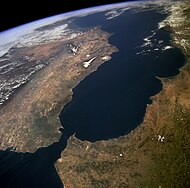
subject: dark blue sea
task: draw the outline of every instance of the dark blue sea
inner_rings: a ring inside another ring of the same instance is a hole
[[[154,11],[136,13],[126,12],[117,18],[107,21],[102,13],[81,18],[76,20],[75,24],[81,27],[91,27],[100,25],[102,30],[113,34],[108,41],[118,48],[119,52],[113,54],[110,61],[100,66],[97,71],[88,76],[75,87],[73,91],[73,100],[65,106],[60,115],[60,119],[63,126],[71,131],[76,132],[76,137],[82,140],[95,141],[116,138],[120,136],[125,135],[138,126],[143,120],[147,104],[151,103],[150,97],[159,93],[162,89],[162,82],[156,77],[173,77],[179,73],[179,68],[184,65],[185,60],[183,55],[179,49],[173,48],[163,50],[164,46],[171,46],[170,39],[170,33],[164,29],[158,29],[158,24],[165,16]],[[154,46],[141,47],[145,37],[155,34],[151,38]],[[147,53],[138,54],[139,51],[147,51]],[[153,50],[156,48],[161,48],[158,50]]]
[[[114,53],[111,60],[101,65],[98,70],[91,74],[82,81],[73,90],[73,98],[71,102],[66,105],[60,114],[60,121],[68,134],[76,133],[76,137],[82,140],[87,140],[92,142],[114,138],[127,134],[138,126],[143,120],[147,105],[151,103],[150,97],[158,93],[162,90],[162,83],[157,76],[171,79],[179,73],[179,68],[183,66],[185,62],[185,58],[180,49],[176,48],[170,48],[163,50],[164,46],[171,46],[171,40],[169,31],[157,28],[159,22],[167,16],[154,11],[147,11],[136,13],[129,11],[111,20],[106,20],[104,13],[99,13],[83,17],[77,18],[73,21],[73,25],[85,28],[90,28],[96,26],[100,26],[102,30],[112,34],[108,41],[118,48],[119,52]],[[63,185],[55,169],[54,164],[66,146],[66,140],[62,139],[58,143],[54,143],[48,147],[40,148],[34,153],[18,153],[10,150],[0,151],[0,188],[61,188]],[[153,47],[149,46],[142,47],[146,37],[152,35],[151,39],[154,43]],[[158,47],[160,50],[153,50]]]

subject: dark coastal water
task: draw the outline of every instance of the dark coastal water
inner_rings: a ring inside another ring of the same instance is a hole
[[[0,151],[0,188],[64,188],[63,184],[56,170],[54,165],[56,161],[60,158],[61,152],[65,149],[67,145],[67,141],[68,137],[67,134],[63,133],[59,141],[54,143],[47,147],[40,148],[33,153],[18,153],[11,150],[13,149],[8,149],[4,151]]]
[[[119,52],[113,54],[110,61],[100,66],[97,71],[84,79],[73,91],[74,92],[72,101],[66,105],[60,114],[60,120],[68,134],[76,133],[76,137],[82,140],[94,141],[115,138],[128,133],[140,124],[143,120],[147,104],[151,103],[150,97],[156,94],[162,90],[162,85],[160,81],[156,76],[163,77],[171,77],[179,74],[179,68],[185,63],[185,58],[179,49],[174,48],[163,50],[163,46],[170,46],[170,39],[169,32],[163,29],[157,30],[157,24],[166,16],[152,11],[134,14],[129,12],[124,14],[117,18],[110,20],[105,19],[104,13],[99,13],[85,17],[77,18],[74,24],[86,28],[100,25],[103,30],[114,34],[110,37],[109,42],[118,48]],[[43,148],[39,148],[35,153],[19,153],[12,151],[0,151],[0,188],[61,188],[63,185],[55,169],[54,164],[66,146],[66,137],[63,135],[59,142]],[[151,35],[155,29],[157,33],[152,37],[155,47],[140,47],[143,43],[143,39]],[[159,50],[152,50],[158,46]]]
[[[177,75],[181,66],[183,66],[185,60],[183,55],[180,50],[176,48],[172,48],[164,50],[164,47],[171,45],[169,32],[164,29],[157,30],[158,22],[162,21],[165,16],[153,11],[148,11],[135,14],[128,12],[117,18],[107,21],[104,17],[103,13],[82,18],[76,20],[75,24],[81,27],[91,27],[100,25],[103,30],[113,34],[108,41],[118,48],[119,52],[113,54],[110,61],[100,66],[97,71],[84,79],[73,91],[73,100],[65,106],[60,115],[60,119],[63,126],[68,130],[72,132],[76,132],[76,137],[82,140],[94,141],[114,138],[125,135],[138,126],[143,120],[147,104],[151,103],[150,97],[156,94],[162,90],[162,86],[161,81],[155,76],[164,77],[171,77]],[[143,39],[153,34],[151,38],[154,46],[140,47],[143,43]],[[139,50],[149,52],[138,55]],[[158,50],[153,50],[157,48],[161,48]]]

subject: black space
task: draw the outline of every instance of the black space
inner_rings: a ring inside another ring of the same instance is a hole
[[[124,2],[126,1],[118,0],[96,0],[92,1],[88,0],[38,0],[24,1],[18,0],[14,1],[8,0],[4,1],[2,5],[1,3],[1,9],[4,11],[0,11],[0,31],[6,30],[13,27],[28,23],[32,21],[62,13],[79,9],[84,8],[101,5],[115,3],[120,2]]]

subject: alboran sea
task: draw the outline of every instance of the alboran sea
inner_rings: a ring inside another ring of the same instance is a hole
[[[92,142],[114,138],[128,134],[132,130],[136,128],[143,120],[147,105],[151,104],[151,97],[162,91],[162,84],[159,77],[172,79],[172,77],[178,74],[180,68],[185,64],[185,58],[180,49],[173,47],[171,43],[170,32],[163,28],[158,29],[158,23],[168,16],[155,11],[152,10],[135,13],[128,10],[118,17],[108,20],[105,17],[105,12],[98,13],[74,19],[73,25],[88,28],[96,26],[100,26],[102,30],[112,34],[109,39],[110,43],[120,50],[113,54],[111,60],[102,65],[93,73],[80,82],[78,86],[74,88],[72,101],[66,105],[60,114],[60,120],[66,131],[74,133],[76,137],[82,140],[87,140]],[[57,151],[56,151],[55,143],[48,147],[40,148],[36,153],[19,153],[11,151],[0,151],[0,187],[5,188],[39,188],[43,187],[50,188],[61,188],[63,185],[56,171],[54,164],[59,156]]]

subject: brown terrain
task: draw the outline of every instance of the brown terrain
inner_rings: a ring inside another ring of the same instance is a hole
[[[153,103],[147,107],[143,123],[128,135],[117,139],[112,139],[108,141],[101,141],[93,143],[80,141],[73,137],[69,140],[68,148],[62,153],[62,157],[57,163],[57,168],[66,188],[74,188],[78,187],[85,188],[128,188],[139,188],[143,187],[152,188],[186,188],[190,187],[190,86],[190,38],[189,34],[190,30],[189,26],[190,14],[190,7],[187,1],[186,4],[182,4],[174,10],[179,13],[177,17],[168,17],[164,24],[172,29],[173,44],[182,49],[184,54],[188,58],[185,66],[180,70],[180,74],[173,78],[167,79],[161,79],[163,84],[163,90],[158,94],[152,98]]]
[[[190,187],[190,96],[190,47],[189,43],[183,43],[190,40],[189,33],[189,25],[190,9],[187,5],[182,12],[181,17],[186,18],[186,22],[171,25],[170,20],[166,21],[173,33],[174,44],[182,49],[187,58],[187,64],[180,70],[180,74],[173,78],[167,79],[162,79],[163,89],[160,93],[152,97],[153,103],[147,107],[143,123],[129,134],[119,138],[106,141],[100,141],[93,143],[78,140],[73,136],[69,139],[67,148],[64,151],[61,158],[57,161],[56,166],[58,172],[66,188],[128,188],[139,188],[143,187],[158,188]],[[26,50],[29,56],[34,56],[44,58],[57,54],[56,59],[52,59],[50,64],[46,68],[39,71],[34,78],[8,102],[0,111],[0,121],[2,126],[0,126],[0,137],[1,149],[5,149],[12,146],[17,147],[17,151],[28,151],[32,152],[42,146],[46,146],[58,140],[60,136],[58,130],[60,126],[59,114],[64,105],[70,101],[72,97],[72,89],[83,79],[92,72],[106,60],[100,59],[105,56],[109,56],[118,50],[108,43],[109,34],[101,31],[98,27],[85,32],[83,35],[79,36],[72,41],[63,41],[21,50]],[[67,43],[81,44],[76,55],[67,52]],[[89,60],[94,57],[97,57],[88,68],[84,68],[82,63]],[[61,53],[63,49],[66,53]],[[180,31],[182,27],[184,32]],[[86,56],[90,53],[90,57]]]
[[[31,64],[30,67],[39,60],[43,62],[47,59],[51,59],[51,61],[47,67],[38,71],[34,77],[23,88],[19,90],[11,100],[7,101],[6,105],[3,105],[0,110],[0,120],[1,124],[0,129],[0,137],[1,149],[5,149],[8,147],[16,147],[18,151],[26,152],[24,151],[32,152],[42,146],[46,146],[58,140],[60,136],[59,127],[60,127],[59,114],[64,105],[72,99],[72,89],[83,79],[92,72],[96,70],[99,65],[110,59],[110,55],[118,50],[108,43],[109,34],[100,30],[99,28],[94,28],[87,31],[73,39],[66,39],[36,46],[23,48],[15,50],[12,55],[12,62],[19,57],[27,56],[32,61],[26,62]],[[71,52],[68,45],[71,44],[78,47],[78,50],[76,54]],[[96,57],[86,69],[82,63],[86,62]],[[25,69],[27,70],[29,66],[25,65]]]

